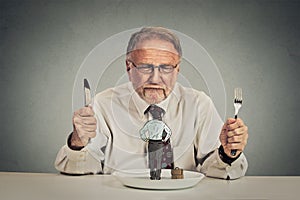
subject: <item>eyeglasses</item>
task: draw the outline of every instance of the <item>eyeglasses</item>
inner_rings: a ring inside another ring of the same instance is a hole
[[[167,64],[162,64],[158,66],[157,66],[150,64],[142,64],[137,66],[133,61],[127,60],[132,63],[135,68],[140,72],[145,74],[149,74],[153,73],[154,69],[157,68],[158,68],[159,72],[165,74],[167,74],[173,72],[176,67],[177,67],[179,63],[178,62],[175,66]]]

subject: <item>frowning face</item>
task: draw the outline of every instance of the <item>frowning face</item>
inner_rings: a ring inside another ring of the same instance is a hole
[[[135,50],[128,54],[126,61],[126,65],[128,73],[129,78],[132,83],[134,88],[141,98],[150,104],[156,104],[162,101],[167,98],[172,91],[177,80],[179,69],[180,56],[179,56],[172,43],[163,40],[155,39],[150,39],[152,40],[147,40],[140,43],[136,46]]]

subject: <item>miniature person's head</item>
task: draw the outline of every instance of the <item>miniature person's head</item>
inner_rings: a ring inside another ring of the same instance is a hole
[[[141,98],[150,104],[156,104],[166,99],[173,89],[176,82],[180,67],[179,65],[182,54],[180,43],[178,37],[170,31],[161,27],[146,27],[135,33],[131,37],[127,49],[126,66],[129,78],[132,83],[134,88]]]

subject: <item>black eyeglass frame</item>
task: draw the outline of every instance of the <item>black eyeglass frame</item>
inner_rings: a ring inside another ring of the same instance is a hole
[[[168,74],[173,72],[175,68],[179,65],[180,62],[179,62],[175,65],[163,64],[156,66],[152,64],[142,64],[138,66],[132,61],[130,60],[126,60],[131,63],[132,63],[135,68],[140,72],[144,74],[149,74],[153,73],[155,68],[158,68],[159,72],[164,74]],[[151,70],[149,71],[142,71],[144,70]]]

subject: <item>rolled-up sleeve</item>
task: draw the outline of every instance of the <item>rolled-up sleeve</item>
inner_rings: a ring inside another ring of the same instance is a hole
[[[248,167],[248,163],[246,158],[244,154],[243,153],[239,156],[240,157],[230,164],[228,164],[222,161],[219,155],[218,150],[217,148],[204,162],[202,166],[200,171],[206,175],[207,176],[216,178],[229,179],[236,179],[241,177],[245,175],[246,172]]]
[[[55,167],[58,171],[69,174],[95,174],[101,172],[102,172],[102,167],[100,162],[92,155],[87,147],[84,148],[79,151],[76,151],[69,148],[68,145],[64,145],[60,150],[57,155],[55,162]]]

